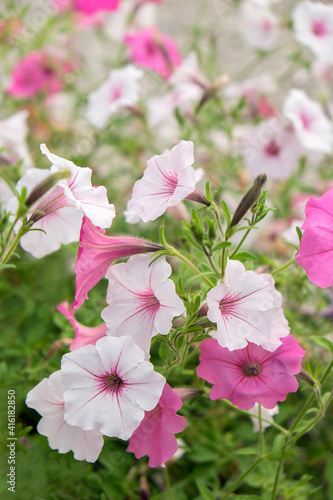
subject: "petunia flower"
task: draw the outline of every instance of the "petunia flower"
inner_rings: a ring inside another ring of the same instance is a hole
[[[48,438],[48,442],[51,449],[56,449],[61,453],[74,452],[74,458],[77,460],[85,460],[89,462],[95,462],[99,455],[103,446],[103,438],[101,433],[95,430],[89,430],[85,431],[78,427],[66,423],[64,419],[64,405],[63,394],[66,389],[63,384],[61,378],[61,372],[57,371],[48,378],[45,378],[27,394],[26,405],[41,414],[43,418],[39,422],[37,426],[37,431]]]
[[[106,300],[109,305],[103,310],[101,315],[108,327],[107,335],[119,337],[126,335],[132,336],[136,344],[149,355],[151,338],[159,333],[165,335],[171,330],[173,317],[183,314],[185,310],[183,303],[176,293],[174,283],[169,277],[172,271],[171,267],[163,257],[152,263],[149,255],[134,255],[125,263],[120,263],[110,267],[105,277],[109,280]]]
[[[152,70],[160,74],[165,78],[169,77],[176,67],[180,65],[182,58],[178,48],[176,42],[162,33],[155,27],[151,27],[131,34],[127,34],[124,39],[124,43],[129,47],[130,55],[131,60],[138,65]]]
[[[89,327],[84,325],[80,323],[75,319],[73,311],[70,307],[68,302],[63,302],[57,306],[58,311],[66,317],[73,327],[75,331],[75,336],[73,341],[70,345],[70,350],[72,351],[86,345],[90,344],[95,345],[98,340],[106,335],[107,327],[105,323],[103,323],[96,327]]]
[[[168,208],[176,205],[185,198],[191,199],[201,202],[205,204],[209,204],[196,188],[195,172],[192,165],[194,161],[193,146],[193,142],[182,140],[170,150],[165,150],[162,155],[156,155],[147,161],[147,167],[142,178],[135,183],[133,188],[132,197],[128,204],[128,208],[132,209],[138,212],[141,219],[145,222],[154,220],[165,212]]]
[[[269,352],[250,342],[246,348],[237,350],[231,352],[226,348],[221,347],[215,339],[204,339],[200,345],[201,352],[200,363],[197,369],[198,376],[213,384],[210,394],[211,400],[222,399],[228,399],[242,410],[252,408],[255,403],[261,403],[265,408],[270,409],[274,408],[278,401],[284,401],[288,393],[297,391],[298,383],[294,376],[301,371],[301,362],[305,352],[293,337],[290,335],[282,339],[282,344],[273,352]]]
[[[137,82],[143,77],[143,72],[132,65],[128,65],[122,68],[111,70],[108,79],[96,90],[88,96],[88,105],[86,113],[86,118],[92,126],[98,129],[102,129],[106,124],[109,118],[120,110],[134,105],[138,100],[140,93],[140,89]]]
[[[228,260],[225,272],[225,281],[209,291],[207,295],[207,316],[210,321],[217,324],[217,332],[212,333],[222,347],[227,347],[230,351],[243,348],[250,342],[257,344],[270,351],[275,350],[281,343],[281,338],[289,334],[290,329],[282,311],[282,295],[275,290],[273,278],[267,274],[258,274],[253,271],[246,271],[244,266],[240,261]]]
[[[296,262],[305,270],[310,281],[321,288],[326,288],[333,285],[333,189],[329,189],[324,195],[319,198],[311,197],[306,205],[305,212],[306,219],[301,228],[303,232],[299,253],[296,257]]]
[[[174,434],[181,432],[185,429],[186,422],[184,417],[177,415],[177,411],[181,408],[182,404],[180,397],[172,390],[170,386],[166,383],[159,401],[157,405],[153,410],[146,412],[144,418],[129,440],[128,452],[133,452],[136,458],[140,458],[146,455],[149,457],[148,467],[157,467],[162,465],[174,455],[178,448],[177,441]]]
[[[302,152],[302,148],[298,140],[294,131],[290,128],[282,126],[276,117],[269,120],[265,120],[255,127],[243,146],[242,151],[245,161],[245,165],[253,178],[262,173],[265,173],[269,179],[275,180],[288,178],[295,169]]]
[[[52,93],[57,92],[64,86],[59,77],[59,73],[68,71],[71,67],[58,60],[53,58],[49,55],[42,51],[33,51],[17,63],[13,71],[9,88],[6,91],[14,97],[27,99],[33,97],[40,92]]]
[[[313,52],[317,59],[329,63],[333,63],[333,5],[325,5],[320,2],[301,1],[297,4],[292,12],[293,28],[296,40],[307,47]]]
[[[311,151],[315,151],[323,153],[331,153],[333,146],[333,127],[332,123],[325,115],[320,105],[308,97],[303,90],[295,89],[291,89],[286,97],[283,108],[283,112],[286,118],[290,120],[295,130],[296,134],[304,149]]]
[[[164,247],[139,238],[125,236],[123,237],[110,237],[105,235],[101,229],[94,226],[87,217],[83,217],[77,261],[75,266],[76,278],[76,286],[75,299],[72,305],[72,309],[78,309],[88,297],[87,294],[91,288],[96,285],[105,274],[112,263],[119,259],[142,253],[152,253],[163,249]]]
[[[63,382],[67,389],[64,394],[65,408],[65,421],[71,425],[77,426],[84,430],[96,430],[105,435],[125,440],[129,439],[144,417],[144,412],[153,410],[157,404],[164,388],[165,378],[160,374],[154,371],[152,364],[144,360],[145,354],[139,347],[135,345],[132,338],[128,336],[118,338],[107,336],[98,340],[95,346],[87,345],[63,356],[61,367]]]
[[[4,148],[0,155],[0,159],[12,165],[17,165],[21,160],[22,164],[22,168],[24,171],[33,166],[33,164],[27,144],[26,139],[28,132],[28,127],[27,122],[29,114],[27,110],[21,110],[7,118],[0,121],[0,149]]]
[[[243,3],[240,9],[239,28],[240,33],[246,44],[252,48],[267,51],[271,50],[276,46],[279,33],[279,25],[278,20],[274,14],[265,5],[260,5],[256,2],[251,0]]]
[[[89,15],[95,14],[96,12],[103,11],[116,11],[118,8],[121,0],[53,0],[56,7],[60,10],[66,10],[72,8],[76,11],[81,12],[84,14]]]

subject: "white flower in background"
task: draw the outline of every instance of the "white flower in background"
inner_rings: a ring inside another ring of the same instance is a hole
[[[302,148],[298,139],[294,131],[291,127],[283,127],[277,118],[273,118],[268,120],[263,121],[255,127],[242,147],[242,153],[244,157],[246,167],[253,178],[262,173],[266,173],[268,179],[284,179],[288,178],[295,168],[302,153]]]
[[[125,263],[121,263],[111,266],[105,276],[109,281],[106,300],[109,305],[103,310],[101,315],[108,328],[107,335],[119,337],[126,335],[130,335],[138,346],[145,351],[149,358],[151,338],[159,333],[165,335],[171,330],[173,318],[184,313],[185,309],[183,303],[176,293],[173,281],[168,279],[172,272],[171,266],[166,261],[164,257],[152,263],[149,255],[134,255]]]
[[[267,96],[276,93],[278,89],[278,87],[276,83],[270,74],[266,73],[263,73],[259,75],[250,79],[247,79],[241,82],[233,82],[226,86],[223,92],[225,98],[229,99],[233,101],[238,101],[242,97],[246,98],[249,103],[256,105],[258,101],[261,96]]]
[[[297,4],[292,13],[293,27],[296,40],[300,43],[306,46],[313,52],[317,59],[333,63],[333,5],[326,5],[320,2],[303,1]]]
[[[63,384],[61,378],[61,372],[57,371],[48,378],[45,378],[27,394],[26,405],[31,408],[35,409],[43,417],[39,422],[37,426],[37,431],[48,438],[48,442],[51,449],[56,449],[61,453],[74,452],[74,458],[77,460],[85,460],[89,462],[95,462],[99,455],[103,446],[103,438],[101,433],[95,430],[91,430],[85,431],[78,427],[72,426],[65,422],[64,417],[64,405],[63,394],[66,389]]]
[[[279,408],[277,404],[273,409],[268,409],[261,405],[261,417],[266,420],[273,422],[273,416],[279,413]],[[255,432],[259,432],[259,418],[257,418],[250,416],[253,426],[253,431]],[[259,416],[259,404],[255,402],[255,405],[251,408],[248,411]],[[268,422],[262,421],[262,429],[267,429],[270,425]]]
[[[255,49],[260,49],[266,51],[273,49],[276,45],[279,33],[279,25],[278,20],[274,14],[266,7],[251,0],[243,4],[240,9],[239,30],[242,37],[246,44]]]
[[[0,155],[0,162],[3,161],[12,165],[16,165],[21,159],[22,163],[22,168],[24,171],[33,166],[33,163],[28,148],[26,140],[28,129],[27,121],[29,114],[29,112],[25,110],[21,110],[6,119],[0,121],[0,149],[4,148]]]
[[[281,343],[280,338],[287,336],[290,330],[282,309],[282,295],[275,290],[273,278],[267,274],[257,274],[253,271],[246,271],[244,266],[240,261],[228,260],[225,272],[225,281],[209,291],[207,295],[207,303],[208,309],[207,316],[210,321],[217,324],[217,330],[212,335],[222,347],[227,347],[230,351],[244,348],[251,342],[269,351],[274,351]]]
[[[304,149],[317,152],[326,153],[331,153],[333,145],[333,124],[325,115],[319,103],[309,98],[303,90],[297,89],[291,89],[286,98],[283,107],[283,113],[291,122],[295,130],[297,136]]]
[[[77,426],[84,430],[96,430],[105,435],[125,440],[129,439],[144,417],[146,411],[154,410],[162,393],[165,383],[165,378],[160,374],[154,371],[152,364],[144,360],[145,354],[134,342],[130,336],[116,337],[107,336],[98,340],[95,345],[87,345],[63,356],[61,367],[62,380],[67,389],[64,394],[65,408],[65,420],[68,424]]]
[[[108,78],[99,88],[88,96],[88,104],[86,113],[86,117],[89,123],[94,127],[101,130],[107,123],[109,118],[120,110],[132,106],[137,103],[140,96],[140,88],[138,84],[139,80],[143,77],[143,71],[132,65],[128,65],[123,68],[111,70]]]

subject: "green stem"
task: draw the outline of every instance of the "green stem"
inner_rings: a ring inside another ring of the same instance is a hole
[[[279,480],[283,464],[284,458],[282,458],[279,462],[277,469],[273,486],[272,495],[272,500],[276,500],[276,496],[278,485]]]
[[[268,454],[266,455],[261,457],[256,460],[240,477],[227,491],[221,499],[221,500],[225,500],[229,497],[230,493],[234,492],[234,491],[242,482],[246,477],[249,474],[256,468],[259,463],[268,458],[271,458],[272,454]]]
[[[222,238],[224,238],[224,232],[222,226],[221,220],[218,212],[214,204],[213,214],[214,213],[217,223],[219,230],[221,234]]]
[[[173,500],[172,497],[171,487],[170,480],[167,467],[165,464],[164,470],[165,484],[166,482],[167,496],[168,500]]]
[[[238,251],[241,247],[249,233],[250,233],[251,229],[248,229],[245,233],[241,240],[234,251],[232,253],[229,258],[232,259],[235,254],[237,254]]]
[[[220,275],[219,271],[217,268],[211,256],[207,250],[204,244],[202,242],[202,247],[206,257],[213,271],[219,279]]]
[[[201,273],[199,269],[189,260],[177,250],[169,246],[167,249],[171,251],[173,255],[178,257],[181,260],[189,267],[198,275],[199,275],[204,282],[211,288],[213,288],[214,284],[207,278],[205,276],[201,276]]]
[[[258,407],[259,429],[259,448],[260,456],[263,456],[264,454],[265,443],[264,442],[264,435],[262,425],[262,406],[259,402]]]
[[[17,235],[16,236],[1,262],[1,264],[5,264],[8,261],[20,240],[21,236],[22,236],[21,231],[18,231]]]
[[[288,262],[281,266],[277,269],[275,271],[271,272],[272,277],[273,276],[285,270],[286,269],[295,262],[295,259],[296,255],[294,255]]]

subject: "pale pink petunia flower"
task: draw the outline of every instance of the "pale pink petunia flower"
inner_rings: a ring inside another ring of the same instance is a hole
[[[305,221],[302,226],[303,234],[299,252],[296,258],[296,262],[305,270],[310,281],[321,288],[326,288],[333,285],[333,189],[329,189],[324,195],[319,198],[311,197],[306,205],[305,212]]]
[[[279,413],[279,408],[277,404],[273,409],[268,409],[261,405],[261,415],[262,419],[269,420],[267,421],[273,422],[273,416]],[[253,426],[254,433],[255,432],[259,432],[260,427],[259,424],[259,418],[254,417],[250,416]],[[259,416],[259,405],[260,404],[256,403],[253,407],[249,409],[250,412]],[[262,420],[262,429],[266,429],[270,426],[269,422]]]
[[[246,348],[237,350],[231,352],[226,348],[221,347],[215,339],[206,339],[201,342],[200,347],[201,351],[200,364],[197,369],[197,375],[213,384],[210,394],[211,400],[222,399],[228,399],[242,410],[252,408],[255,403],[260,403],[268,409],[274,408],[278,401],[284,401],[288,393],[297,391],[298,383],[294,376],[301,371],[301,362],[305,352],[291,335],[282,339],[282,344],[273,352],[269,352],[250,342]]]
[[[114,205],[108,202],[106,189],[104,186],[92,187],[91,180],[92,170],[87,167],[82,168],[75,165],[73,162],[57,156],[49,151],[44,143],[41,147],[42,153],[46,155],[49,160],[52,164],[51,169],[51,173],[56,173],[63,169],[67,169],[71,172],[71,176],[67,179],[63,179],[59,181],[58,185],[62,187],[65,195],[72,204],[74,206],[82,210],[85,215],[90,219],[93,224],[102,228],[106,228],[110,227],[115,216],[115,210]]]
[[[164,247],[145,240],[133,237],[124,236],[114,237],[106,236],[100,228],[94,226],[87,217],[83,217],[77,261],[75,266],[76,278],[76,286],[75,299],[72,305],[72,309],[78,309],[88,297],[88,291],[99,282],[106,273],[110,265],[117,260],[134,255],[144,253],[151,253],[164,249]]]
[[[118,338],[107,336],[98,340],[96,345],[87,345],[63,356],[61,367],[63,382],[67,389],[64,394],[65,408],[65,421],[84,430],[97,430],[105,435],[125,440],[129,439],[144,417],[144,413],[155,408],[161,396],[165,383],[165,378],[160,374],[154,371],[152,364],[144,360],[145,354],[134,342],[132,338],[128,336]]]
[[[148,467],[155,467],[161,466],[175,454],[178,448],[177,441],[174,434],[184,431],[186,423],[184,417],[177,415],[177,411],[182,407],[182,401],[173,389],[166,383],[159,401],[157,405],[153,410],[146,412],[144,418],[129,440],[128,452],[133,452],[136,458],[140,458],[146,455],[149,457]]]
[[[143,76],[143,72],[132,65],[128,65],[122,68],[111,70],[107,80],[96,90],[88,96],[88,104],[86,113],[86,117],[90,124],[97,129],[101,129],[106,125],[109,118],[114,114],[133,105],[138,101],[140,94],[140,89],[138,83]]]
[[[333,124],[325,115],[319,103],[309,98],[303,90],[297,89],[291,89],[285,100],[283,108],[283,113],[291,122],[295,130],[296,134],[304,149],[324,153],[331,153],[333,146]]]
[[[45,378],[27,394],[26,405],[41,414],[43,418],[39,422],[37,426],[37,431],[48,438],[49,445],[51,449],[56,449],[61,453],[74,452],[74,458],[77,460],[85,460],[89,462],[95,462],[99,455],[103,446],[103,438],[101,433],[96,430],[91,430],[85,431],[78,427],[66,423],[64,419],[64,405],[63,394],[66,389],[63,384],[61,378],[61,372],[57,371],[48,378]]]
[[[14,165],[18,164],[21,161],[22,170],[25,171],[34,165],[31,158],[26,140],[28,133],[28,127],[27,123],[29,112],[25,110],[21,110],[5,119],[0,121],[0,149],[3,149],[0,154],[0,158],[7,163]]]
[[[152,263],[149,255],[134,255],[125,263],[121,263],[111,266],[106,274],[109,281],[106,300],[109,305],[103,310],[101,315],[108,327],[107,335],[119,337],[126,335],[132,336],[136,344],[149,355],[151,338],[158,334],[167,335],[171,329],[173,318],[184,313],[185,309],[183,303],[176,293],[173,281],[168,279],[172,272],[171,266],[166,261],[164,257],[157,260]]]
[[[273,278],[267,274],[258,274],[253,271],[246,271],[244,266],[241,262],[234,260],[228,260],[225,272],[225,278],[224,283],[218,285],[209,291],[207,295],[207,316],[210,321],[217,324],[217,331],[212,334],[222,347],[227,347],[230,351],[243,348],[250,342],[260,345],[271,352],[281,344],[281,338],[289,334],[290,329],[282,311],[282,295],[275,290]]]
[[[70,308],[69,303],[65,301],[57,306],[58,311],[66,317],[73,327],[75,331],[75,336],[73,341],[70,345],[70,350],[72,351],[79,348],[90,344],[95,345],[98,340],[106,335],[107,327],[105,323],[103,323],[96,327],[89,327],[84,325],[80,323],[75,319],[73,310]]]
[[[272,118],[262,122],[255,127],[243,146],[241,151],[245,161],[245,165],[253,178],[262,173],[265,173],[269,179],[275,180],[288,178],[298,165],[298,161],[302,153],[302,148],[297,138],[295,133],[291,127],[283,127],[277,118]]]
[[[268,8],[253,1],[248,1],[243,3],[240,9],[239,28],[240,33],[246,44],[255,49],[260,49],[266,51],[273,49],[276,46],[279,33],[279,25],[278,20],[276,17]]]
[[[131,199],[128,203],[128,208],[135,210],[139,213],[140,218],[145,222],[154,220],[165,212],[168,208],[176,205],[185,198],[201,202],[205,204],[209,204],[195,187],[196,182],[194,169],[192,165],[194,161],[193,146],[193,142],[182,140],[170,150],[165,150],[162,155],[156,155],[147,161],[147,167],[143,175],[142,179],[138,180],[134,185]]]
[[[124,39],[124,43],[129,47],[130,57],[133,62],[141,66],[152,70],[160,74],[165,78],[169,77],[175,69],[175,68],[181,64],[182,58],[177,45],[175,41],[159,31],[156,27],[151,27],[131,34],[127,34]]]
[[[329,63],[333,63],[333,5],[325,5],[320,2],[302,1],[297,4],[292,13],[293,27],[296,40],[310,49],[314,54],[318,60],[324,61]]]
[[[9,88],[7,90],[8,93],[17,98],[30,98],[41,92],[49,93],[58,92],[63,86],[62,82],[59,76],[63,72],[69,70],[69,66],[65,65],[62,61],[53,58],[49,55],[42,51],[33,51],[17,63],[13,71]]]

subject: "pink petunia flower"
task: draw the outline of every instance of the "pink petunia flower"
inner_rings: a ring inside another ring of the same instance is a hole
[[[214,384],[209,395],[212,400],[227,398],[242,410],[252,408],[255,403],[260,403],[268,409],[274,408],[278,401],[284,401],[288,393],[297,391],[298,383],[294,376],[301,371],[301,362],[305,352],[293,337],[290,335],[282,339],[282,345],[273,352],[269,352],[250,342],[246,348],[231,352],[226,348],[221,347],[215,339],[204,339],[200,345],[201,350],[200,363],[197,369],[197,375]]]
[[[119,337],[126,335],[132,336],[136,344],[149,355],[151,338],[159,333],[164,335],[168,334],[172,326],[172,318],[183,314],[185,310],[183,303],[176,293],[173,281],[168,279],[172,271],[171,267],[163,257],[152,263],[150,257],[146,255],[133,255],[126,263],[122,263],[111,266],[106,274],[109,282],[106,300],[109,305],[103,310],[101,315],[108,327],[107,335]]]
[[[127,108],[135,104],[138,100],[140,92],[138,82],[143,75],[143,71],[131,65],[128,65],[122,68],[111,70],[108,78],[98,89],[88,96],[88,105],[86,113],[86,118],[92,126],[98,129],[102,129],[106,124],[109,118],[120,110]]]
[[[242,153],[245,160],[245,164],[251,175],[254,178],[261,173],[266,173],[268,179],[284,179],[288,178],[296,167],[302,152],[302,148],[298,140],[294,131],[290,128],[282,126],[277,118],[263,121],[255,127],[242,148]]]
[[[101,433],[96,430],[89,430],[85,431],[78,427],[66,423],[64,419],[64,405],[63,394],[66,389],[62,383],[61,372],[57,371],[48,378],[45,378],[27,394],[26,405],[38,411],[43,417],[39,422],[37,427],[37,431],[48,438],[48,442],[51,449],[56,449],[61,453],[74,452],[74,458],[77,460],[85,460],[89,462],[95,462],[99,455],[103,446],[103,438]]]
[[[248,1],[243,3],[240,9],[239,29],[240,33],[246,44],[255,49],[259,49],[267,51],[271,50],[276,46],[279,33],[279,25],[278,20],[275,15],[271,12],[267,6],[261,5],[254,1]]]
[[[52,58],[44,52],[35,51],[30,53],[17,64],[13,71],[10,85],[7,92],[13,96],[19,98],[30,98],[41,92],[51,93],[58,92],[63,86],[59,74],[70,69],[70,67],[59,60]]]
[[[296,40],[310,49],[319,60],[333,63],[333,5],[325,5],[320,2],[301,1],[297,4],[292,13],[293,27]]]
[[[329,189],[324,195],[319,198],[311,197],[306,205],[305,212],[306,219],[302,226],[303,234],[299,252],[296,258],[296,262],[305,270],[310,281],[321,288],[326,288],[333,285],[333,189]]]
[[[95,346],[87,345],[63,356],[61,367],[63,382],[67,389],[64,394],[65,408],[65,421],[71,425],[77,426],[84,430],[96,430],[105,435],[126,440],[130,437],[143,419],[145,411],[153,410],[160,399],[165,383],[165,378],[160,374],[154,371],[152,364],[144,360],[145,354],[139,347],[135,345],[132,338],[128,336],[118,338],[107,336],[98,340]]]
[[[81,324],[75,319],[73,311],[70,307],[68,302],[63,302],[57,306],[58,311],[66,317],[73,327],[75,331],[75,336],[73,341],[70,345],[70,351],[74,350],[89,344],[95,345],[98,340],[106,335],[107,327],[105,323],[103,323],[96,327],[89,327]]]
[[[168,208],[176,205],[185,198],[201,202],[205,204],[209,204],[196,188],[195,172],[192,165],[194,161],[193,148],[193,142],[182,140],[170,150],[165,150],[162,155],[156,155],[147,161],[147,167],[142,178],[135,183],[133,188],[132,197],[128,204],[128,208],[137,211],[141,219],[145,222],[154,220],[165,212]]]
[[[176,433],[182,432],[186,426],[186,422],[184,417],[177,415],[177,411],[181,408],[182,402],[179,396],[172,389],[166,382],[161,397],[157,405],[153,410],[146,412],[144,418],[129,440],[128,452],[133,452],[136,458],[140,458],[146,455],[149,457],[148,467],[157,467],[162,465],[174,455],[178,448],[177,441],[174,435]]]
[[[270,351],[274,351],[281,343],[281,338],[289,334],[290,329],[282,311],[282,295],[275,290],[273,278],[267,274],[258,274],[253,271],[246,271],[244,266],[240,261],[228,260],[225,272],[225,282],[208,291],[207,298],[207,316],[210,321],[217,324],[217,332],[212,333],[222,347],[227,347],[230,351],[243,348],[250,342],[257,344]]]
[[[88,297],[87,294],[91,288],[97,284],[106,273],[110,265],[116,260],[134,255],[148,252],[152,253],[165,248],[145,240],[133,237],[110,237],[105,235],[103,231],[93,225],[88,218],[84,216],[80,236],[80,241],[77,261],[75,266],[76,278],[76,286],[75,299],[72,305],[72,309],[78,309]]]
[[[295,89],[291,89],[286,97],[283,108],[283,112],[286,118],[290,120],[295,130],[296,134],[304,149],[311,151],[315,151],[323,153],[331,153],[333,146],[333,126],[331,121],[325,116],[324,112],[319,104],[308,97],[303,90]]]
[[[165,78],[168,78],[177,66],[181,64],[182,58],[178,48],[176,42],[162,33],[155,27],[150,27],[132,34],[125,35],[124,42],[129,48],[131,61],[143,67],[153,70],[160,74]]]

